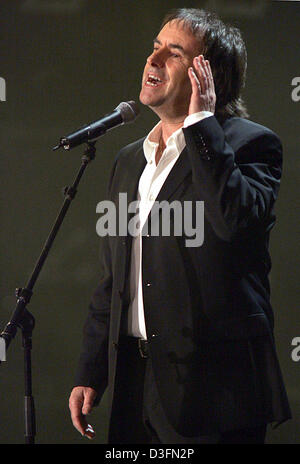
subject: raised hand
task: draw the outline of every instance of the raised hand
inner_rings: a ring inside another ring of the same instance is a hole
[[[202,111],[209,111],[213,113],[215,112],[216,97],[213,77],[209,61],[204,59],[203,54],[194,58],[193,63],[193,67],[188,68],[188,72],[190,79],[192,87],[192,92],[189,109],[189,115],[195,113]]]

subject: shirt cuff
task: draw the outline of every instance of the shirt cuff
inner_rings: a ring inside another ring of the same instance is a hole
[[[208,111],[199,111],[201,112],[194,113],[190,115],[185,118],[183,127],[185,128],[200,121],[205,118],[212,116],[213,116],[213,113]]]

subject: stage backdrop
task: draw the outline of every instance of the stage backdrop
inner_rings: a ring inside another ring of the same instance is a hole
[[[293,419],[267,435],[267,443],[300,443],[300,351],[297,347],[300,340],[299,300],[297,296],[299,265],[299,211],[297,207],[300,180],[299,171],[299,83],[299,14],[300,2],[222,1],[82,0],[0,0],[1,57],[0,78],[1,184],[1,253],[0,330],[4,328],[15,307],[14,289],[26,284],[63,201],[62,188],[72,182],[81,162],[82,147],[67,152],[51,150],[60,137],[114,109],[121,101],[138,100],[142,70],[163,16],[171,7],[200,7],[215,8],[222,18],[240,27],[248,48],[248,78],[244,94],[252,119],[271,128],[280,135],[284,146],[284,174],[277,209],[278,222],[272,234],[271,247],[273,262],[271,280],[278,352],[293,412]],[[141,115],[134,124],[117,128],[98,141],[96,158],[89,166],[35,287],[29,307],[37,323],[33,333],[33,390],[36,406],[37,431],[36,442],[43,444],[105,443],[107,430],[106,396],[89,419],[98,433],[94,443],[84,439],[73,428],[69,417],[68,400],[79,352],[82,328],[91,294],[98,279],[100,238],[96,235],[96,204],[105,198],[105,189],[114,158],[122,146],[146,134],[157,120],[148,108],[141,106]],[[7,353],[7,361],[0,365],[0,444],[24,443],[23,358],[21,335],[19,331]]]

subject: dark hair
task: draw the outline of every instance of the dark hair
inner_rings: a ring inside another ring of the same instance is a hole
[[[246,48],[239,29],[230,25],[225,24],[213,13],[200,9],[184,9],[171,10],[165,17],[161,27],[174,20],[181,21],[195,36],[199,41],[201,48],[201,52],[210,62],[214,78],[216,94],[216,116],[222,117],[233,116],[248,117],[248,112],[241,96],[241,92],[245,84],[247,63],[247,55]]]

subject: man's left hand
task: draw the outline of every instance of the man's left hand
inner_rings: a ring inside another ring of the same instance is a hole
[[[192,87],[192,92],[189,109],[189,115],[202,111],[209,111],[213,113],[215,112],[216,97],[213,77],[209,61],[204,59],[203,54],[194,58],[193,63],[193,67],[188,68],[188,72],[190,79]]]

